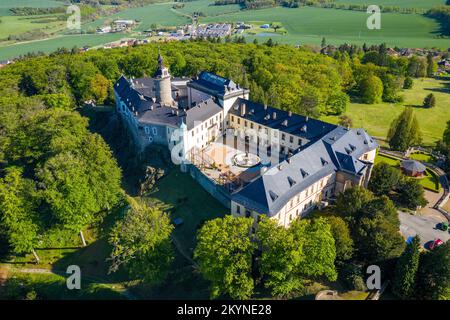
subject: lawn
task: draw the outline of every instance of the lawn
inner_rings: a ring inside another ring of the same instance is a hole
[[[58,7],[63,5],[63,2],[58,1],[54,0],[1,0],[0,3],[0,16],[6,16],[11,14],[12,13],[8,10],[11,8],[18,7],[26,7],[41,8]]]
[[[75,46],[79,47],[88,46],[95,46],[114,41],[116,41],[127,36],[123,34],[107,34],[101,35],[95,34],[93,35],[86,34],[82,35],[62,36],[54,38],[23,43],[0,47],[0,60],[12,58],[20,55],[24,55],[29,52],[36,52],[40,51],[45,53],[49,53],[54,51],[61,47],[65,47],[69,49],[73,48]]]
[[[425,176],[419,179],[420,184],[426,189],[427,189],[434,192],[439,192],[441,186],[439,182],[438,178],[434,172],[429,169],[426,169]],[[384,162],[388,164],[393,167],[398,168],[400,171],[400,164],[401,160],[395,158],[380,154],[377,154],[376,158],[375,159],[375,164],[382,162]],[[420,155],[416,153],[415,155]]]
[[[390,165],[390,166],[397,167],[400,165],[400,160],[384,155],[378,153],[375,159],[375,164],[382,162],[384,162]]]
[[[448,48],[450,44],[450,39],[435,39],[435,34],[439,29],[439,24],[435,21],[420,15],[413,14],[383,13],[381,30],[368,30],[366,24],[367,16],[366,12],[308,7],[292,8],[277,7],[260,10],[243,10],[237,13],[223,14],[218,16],[201,18],[201,22],[217,22],[258,21],[262,23],[280,22],[289,31],[287,35],[279,35],[274,40],[281,43],[298,44],[306,43],[320,45],[322,38],[325,37],[328,43],[333,44],[352,43],[361,45],[365,43],[370,44],[378,44],[384,42],[389,46],[422,47],[433,47]],[[255,39],[266,42],[269,36],[249,36],[249,41]]]
[[[61,28],[65,26],[66,22],[58,20],[58,15],[38,15],[30,17],[18,16],[11,16],[1,17],[0,30],[0,40],[6,38],[11,35],[18,35],[34,30],[38,29],[48,34],[56,31]]]
[[[429,154],[416,152],[417,153],[413,153],[410,155],[410,159],[419,160],[417,161],[422,161],[430,163],[433,163],[434,159],[435,160],[433,156]]]
[[[185,14],[191,15],[195,12],[200,12],[207,16],[215,16],[228,13],[240,11],[241,7],[239,4],[233,4],[229,5],[217,6],[213,5],[214,1],[208,0],[197,0],[195,1],[191,1],[183,2],[185,6],[180,9],[176,9],[176,11]]]
[[[345,114],[349,115],[352,118],[354,127],[362,127],[366,129],[368,133],[376,137],[386,138],[391,122],[401,113],[405,106],[412,106],[418,119],[422,135],[424,145],[432,145],[439,139],[441,139],[446,126],[446,122],[450,120],[450,81],[430,79],[425,77],[424,79],[415,79],[413,89],[407,90],[403,90],[405,101],[399,105],[389,103],[385,103],[370,105],[355,103],[349,105]],[[430,93],[435,95],[437,103],[435,108],[427,109],[421,107],[424,97]],[[334,116],[322,117],[322,120],[334,123],[339,122],[338,117]]]
[[[378,0],[374,1],[362,0],[335,0],[336,3],[351,4],[360,4],[364,5],[371,4],[376,5],[393,6],[409,8],[423,8],[428,9],[440,5],[445,5],[447,0],[425,0],[427,1],[421,0]]]
[[[79,300],[91,299],[100,300],[113,300],[127,299],[120,293],[124,289],[119,285],[114,285],[95,283],[87,279],[82,277],[82,286],[81,290],[68,290],[66,284],[66,279],[64,276],[50,273],[39,274],[11,272],[9,279],[5,282],[0,298],[5,299],[22,299],[34,292],[36,294],[35,299],[44,300],[70,300],[74,299]]]
[[[224,207],[208,193],[188,174],[183,173],[177,167],[171,169],[168,175],[162,178],[157,185],[158,191],[154,193],[151,197],[166,204],[172,219],[178,218],[182,218],[185,223],[175,228],[173,234],[176,240],[183,248],[185,252],[191,254],[195,244],[195,239],[197,230],[203,222],[217,217],[221,217],[229,213],[229,209]]]
[[[158,3],[142,7],[131,8],[109,16],[101,18],[89,23],[83,24],[82,29],[87,30],[94,29],[105,24],[105,22],[114,20],[115,19],[131,19],[139,21],[139,26],[134,30],[139,31],[144,31],[149,29],[152,24],[167,26],[180,26],[189,23],[190,19],[172,9],[173,3]]]

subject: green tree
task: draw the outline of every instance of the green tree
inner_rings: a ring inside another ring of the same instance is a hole
[[[340,266],[350,259],[351,259],[354,253],[354,243],[351,237],[349,226],[345,220],[338,216],[327,216],[326,218],[330,225],[332,234],[335,241],[336,255],[336,264]]]
[[[403,151],[407,150],[410,146],[415,145],[420,143],[421,139],[421,135],[419,125],[416,117],[413,112],[412,108],[405,108],[405,110],[400,114],[398,118],[394,119],[389,130],[388,134],[389,144],[392,149],[396,150]]]
[[[409,76],[405,78],[403,85],[403,89],[411,89],[413,86],[413,79]]]
[[[167,214],[163,212],[157,207],[151,207],[141,202],[129,198],[130,207],[126,213],[124,218],[116,222],[109,235],[109,242],[112,247],[112,251],[109,259],[110,263],[109,273],[117,271],[122,268],[128,271],[133,278],[139,279],[148,284],[157,284],[162,282],[167,276],[169,272],[171,264],[174,258],[174,253],[170,237],[173,227]]]
[[[450,120],[449,120],[446,125],[446,129],[444,130],[443,137],[443,141],[446,145],[450,145]]]
[[[33,200],[33,185],[31,181],[22,178],[22,170],[16,167],[11,167],[6,170],[6,176],[0,180],[0,230],[5,234],[9,245],[14,253],[21,254],[32,252],[39,263],[39,258],[34,249],[38,241],[39,230],[36,209]]]
[[[371,176],[368,187],[374,194],[378,196],[383,195],[388,195],[390,191],[396,188],[401,178],[401,172],[397,169],[391,166],[384,162],[380,162],[374,166],[372,171]]]
[[[419,265],[418,279],[417,284],[416,297],[420,299],[429,300],[448,299],[449,295],[450,281],[450,241],[447,241],[446,243],[432,250],[422,254]]]
[[[423,207],[428,203],[424,196],[424,189],[420,182],[415,179],[406,178],[398,185],[397,191],[399,194],[399,199],[402,204],[411,209],[415,209],[419,206]]]
[[[430,52],[427,56],[427,67],[426,71],[427,77],[433,77],[433,76],[437,69],[437,64],[434,60],[433,58],[433,54],[431,53]]]
[[[291,230],[278,225],[276,221],[266,218],[262,218],[258,225],[257,236],[262,250],[259,266],[262,278],[265,278],[264,285],[271,290],[272,295],[284,297],[296,290],[303,288],[305,280],[298,272],[298,267],[304,258],[303,249],[303,238],[294,238],[294,234]],[[304,228],[304,224],[298,228]]]
[[[427,108],[431,108],[435,107],[436,103],[436,99],[434,95],[435,94],[430,93],[425,97],[423,102],[423,106]]]
[[[361,211],[368,202],[373,198],[373,194],[368,190],[362,187],[356,187],[347,189],[342,193],[338,195],[336,203],[336,211],[340,216],[347,217],[353,217],[357,216],[359,211]]]
[[[411,242],[407,245],[404,251],[397,261],[392,287],[393,293],[398,297],[402,299],[410,299],[414,297],[417,278],[417,274],[419,266],[420,252],[420,238],[416,235]]]
[[[381,262],[393,258],[398,257],[404,249],[404,240],[398,231],[399,229],[397,225],[390,223],[383,213],[379,212],[378,211],[374,217],[363,217],[354,225],[354,240],[357,245],[359,258],[369,263]]]
[[[383,84],[380,78],[374,75],[370,75],[363,79],[360,84],[360,95],[364,103],[371,104],[379,103],[382,101],[383,91]]]
[[[194,257],[199,264],[202,275],[213,284],[211,294],[213,298],[219,297],[221,295],[227,295],[234,299],[247,299],[251,297],[254,289],[254,281],[252,277],[252,258],[256,245],[251,239],[250,235],[253,222],[252,218],[234,217],[228,215],[223,218],[219,218],[212,220],[206,222],[199,231],[197,238],[198,242],[194,252]]]
[[[301,261],[299,268],[300,273],[309,277],[326,276],[328,280],[333,281],[337,280],[337,273],[335,267],[336,252],[335,241],[333,237],[329,223],[323,218],[316,218],[318,219],[306,220],[297,220],[292,223],[291,228],[295,238],[299,239],[303,239],[303,252],[305,256],[305,259]]]

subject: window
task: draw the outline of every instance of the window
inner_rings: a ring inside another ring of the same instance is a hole
[[[283,142],[285,139],[285,134],[283,132],[282,137]]]
[[[247,218],[251,216],[251,212],[248,210],[246,210],[245,213],[245,215]]]
[[[237,121],[238,124],[240,124],[240,118],[238,118]]]
[[[247,127],[247,121],[244,122],[244,127]]]
[[[298,145],[301,146],[302,146],[302,140],[300,139],[298,139]]]
[[[157,135],[157,128],[155,127],[152,128],[153,135]]]
[[[254,124],[252,122],[250,125],[251,130],[252,129],[254,128]]]
[[[291,135],[290,137],[290,143],[293,143],[293,139],[294,139]]]
[[[194,130],[192,130],[192,137],[194,137]]]
[[[146,134],[150,134],[150,127],[146,126],[144,128]]]
[[[236,211],[239,215],[240,213],[240,207],[238,204],[236,207]]]

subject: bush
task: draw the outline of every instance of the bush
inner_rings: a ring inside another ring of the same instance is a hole
[[[365,291],[366,291],[367,288],[364,279],[362,271],[362,267],[361,265],[353,264],[348,264],[342,269],[341,273],[341,277],[344,284],[347,288],[348,290]]]
[[[436,99],[434,95],[435,94],[430,93],[430,94],[426,96],[423,102],[423,106],[427,108],[430,108],[435,107],[436,103]]]
[[[403,88],[404,89],[411,89],[413,86],[413,79],[410,77],[406,77],[404,81]]]

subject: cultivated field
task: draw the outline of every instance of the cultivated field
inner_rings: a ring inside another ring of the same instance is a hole
[[[29,52],[39,52],[50,53],[62,47],[70,49],[76,46],[80,48],[84,46],[95,46],[118,40],[126,36],[122,34],[114,34],[96,35],[98,34],[90,35],[86,34],[84,35],[61,36],[54,38],[34,41],[1,47],[0,48],[0,60],[6,59],[25,54]]]
[[[433,144],[436,140],[441,139],[446,126],[446,122],[450,120],[450,81],[427,79],[415,79],[413,89],[402,91],[406,101],[398,105],[386,103],[370,105],[354,103],[351,103],[348,108],[346,114],[353,118],[353,127],[363,127],[372,135],[378,137],[386,137],[391,123],[402,111],[405,106],[412,106],[419,122],[422,134],[424,144],[429,145]],[[425,96],[431,92],[436,96],[437,102],[436,107],[431,109],[426,109],[422,107],[422,103]],[[322,118],[323,120],[336,123],[339,118],[332,116]]]
[[[151,28],[149,27],[153,24],[164,26],[174,26],[183,25],[190,22],[190,19],[182,14],[172,9],[173,3],[160,3],[141,7],[133,8],[125,10],[113,15],[99,19],[93,22],[87,23],[82,26],[84,30],[94,29],[106,23],[116,19],[132,19],[140,22],[137,31],[144,31]]]
[[[376,5],[393,6],[409,8],[422,8],[427,9],[431,8],[435,6],[443,5],[447,2],[444,0],[378,0],[374,1],[364,0],[335,0],[336,3],[351,4],[361,4],[366,5],[371,4]]]
[[[63,2],[58,1],[54,0],[1,0],[0,3],[0,16],[5,16],[10,15],[11,12],[9,10],[10,8],[19,7],[25,7],[42,8],[57,7],[62,6]]]
[[[106,24],[115,19],[133,19],[138,21],[139,25],[135,31],[144,31],[150,29],[153,23],[159,26],[180,26],[190,22],[190,16],[194,12],[202,12],[205,16],[200,18],[200,22],[204,23],[215,22],[237,22],[241,21],[253,24],[257,27],[250,30],[253,34],[246,33],[248,42],[256,39],[260,42],[266,41],[270,38],[279,43],[297,44],[312,44],[319,45],[323,37],[331,44],[353,43],[360,45],[364,43],[371,44],[378,44],[384,42],[389,46],[412,47],[433,47],[446,48],[450,47],[450,40],[435,37],[439,30],[439,25],[436,21],[417,14],[386,13],[382,15],[382,30],[368,30],[366,26],[367,13],[355,11],[318,8],[313,7],[289,8],[278,7],[258,10],[240,10],[240,5],[212,6],[213,0],[197,0],[184,3],[184,7],[180,9],[172,9],[172,2],[154,4],[142,7],[128,9],[116,14],[87,23],[82,26],[84,31],[93,30],[98,27]],[[108,37],[94,37],[83,36],[76,38],[59,38],[61,42],[55,39],[45,43],[39,42],[15,45],[11,47],[0,47],[0,58],[9,58],[32,51],[41,51],[48,52],[63,46],[71,48],[75,45],[79,46],[91,44],[99,45],[110,41]],[[7,27],[0,26],[0,39],[9,35],[13,31],[17,34],[36,28],[43,27],[38,23],[34,23],[30,20],[23,20],[23,17],[2,17],[10,22]],[[380,0],[378,4],[426,8],[442,3],[446,0],[432,0],[425,2],[417,0]],[[62,2],[51,1],[23,0],[17,1],[7,0],[0,3],[0,13],[13,6],[50,6],[61,5]],[[278,22],[284,27],[276,33],[265,30],[258,30],[260,24]],[[363,3],[364,0],[341,0],[347,3]],[[50,22],[48,32],[52,32],[57,27]],[[75,42],[66,41],[70,39]],[[115,35],[115,39],[120,37]]]
[[[420,15],[412,14],[388,13],[383,14],[381,20],[381,30],[370,30],[365,26],[368,15],[364,12],[307,7],[293,8],[276,7],[267,9],[255,10],[248,10],[212,17],[201,18],[201,22],[221,22],[256,21],[262,23],[280,22],[288,32],[286,35],[269,35],[249,37],[249,40],[257,39],[261,42],[266,41],[271,37],[276,41],[281,43],[298,44],[306,43],[319,45],[324,36],[329,44],[355,43],[360,45],[364,43],[371,44],[378,44],[384,42],[389,46],[422,47],[437,47],[446,48],[450,47],[450,39],[435,39],[435,34],[439,29],[439,24],[433,20]]]

